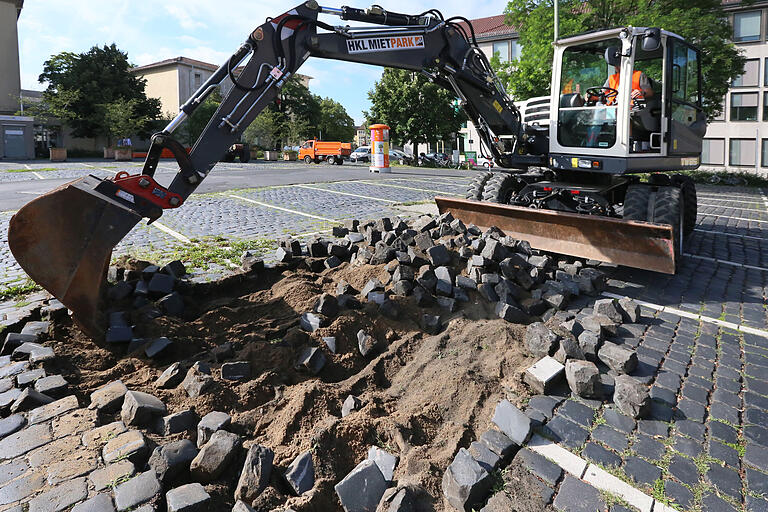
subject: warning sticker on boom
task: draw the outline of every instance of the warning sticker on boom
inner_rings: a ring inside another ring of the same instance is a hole
[[[423,36],[397,36],[395,37],[382,37],[351,39],[347,39],[347,49],[349,54],[365,53],[387,51],[416,49],[425,47]]]

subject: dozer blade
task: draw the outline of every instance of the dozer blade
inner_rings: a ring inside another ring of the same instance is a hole
[[[494,226],[502,230],[506,235],[528,241],[535,249],[670,274],[675,274],[675,261],[672,226],[666,225],[554,211],[443,197],[435,197],[440,214],[449,211],[452,215],[467,224],[472,223],[483,229]]]
[[[142,219],[140,215],[110,198],[96,191],[95,187],[103,180],[89,176],[68,183],[31,201],[20,209],[10,220],[8,242],[13,255],[26,273],[37,283],[47,290],[72,311],[75,322],[92,338],[100,338],[104,332],[104,315],[100,309],[106,272],[114,246]]]

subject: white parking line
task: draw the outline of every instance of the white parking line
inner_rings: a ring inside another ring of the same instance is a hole
[[[710,207],[727,209],[736,210],[753,211],[762,212],[768,214],[768,210],[760,208],[755,208],[737,207],[725,205],[699,203],[698,206],[703,206]]]
[[[768,268],[745,264],[734,262],[728,260],[724,260],[698,255],[687,253],[685,253],[685,256],[708,261],[725,264],[725,265],[734,266],[756,270],[764,271],[768,271]]]
[[[734,233],[730,233],[722,231],[710,230],[704,229],[700,229],[696,228],[694,231],[702,233],[735,237],[740,238],[754,240],[768,240],[768,238],[759,237],[755,236],[745,235]]]
[[[98,166],[87,164],[84,163],[85,166],[97,169],[102,170],[113,173],[113,174],[117,175],[119,171],[99,166]]]
[[[186,244],[191,244],[193,241],[186,237],[177,231],[173,230],[164,224],[160,223],[156,221],[149,225],[154,226],[161,231],[170,235],[177,240]]]
[[[26,169],[31,170],[32,170],[32,167],[28,164],[23,164]]]
[[[738,220],[750,221],[760,223],[768,223],[768,220],[753,219],[747,218],[722,215],[707,213],[698,213],[698,216],[703,217],[709,217],[724,218]]]
[[[232,194],[228,194],[228,196],[234,198],[242,200],[265,207],[274,209],[315,219],[331,222],[340,222],[336,219],[332,219],[318,216],[298,211],[280,207],[261,202],[248,198]]]
[[[32,170],[32,174],[34,174],[37,178],[42,180],[45,179],[40,173],[33,171]]]
[[[461,194],[452,193],[444,191],[439,190],[425,189],[400,185],[386,184],[379,182],[372,183],[368,181],[362,180],[360,182],[372,185],[376,185],[397,188],[435,193],[448,195],[461,196]]]
[[[752,334],[762,337],[768,338],[768,331],[762,330],[747,326],[721,320],[667,306],[656,304],[633,298],[637,304],[659,311],[670,313],[674,315],[696,320],[717,325],[735,330]],[[621,299],[625,296],[603,291],[602,295],[609,298]]]
[[[706,196],[698,195],[697,198],[700,199],[705,199],[708,201],[723,201],[731,203],[750,204],[754,204],[759,202],[758,198],[752,201],[744,201],[728,199],[724,199],[720,197]]]
[[[394,204],[398,204],[398,201],[391,200],[368,196],[338,191],[321,188],[305,185],[293,185],[299,188],[303,188],[308,189],[315,190],[342,195],[383,202]]]

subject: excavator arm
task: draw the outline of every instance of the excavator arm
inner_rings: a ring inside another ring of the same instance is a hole
[[[91,337],[101,337],[104,323],[101,305],[105,273],[114,247],[145,217],[150,223],[160,218],[164,209],[179,208],[202,182],[222,156],[260,112],[275,100],[280,90],[310,56],[405,69],[425,74],[430,80],[454,92],[478,130],[484,147],[501,166],[510,167],[528,157],[534,165],[542,157],[520,155],[521,129],[519,112],[505,93],[476,42],[471,25],[462,18],[445,18],[436,9],[417,15],[388,12],[377,6],[367,9],[322,7],[311,0],[257,27],[231,57],[181,106],[179,114],[163,131],[154,135],[141,174],[122,173],[107,181],[91,175],[69,183],[28,203],[11,218],[8,243],[17,261],[32,279],[49,291],[71,310],[76,321]],[[171,135],[215,88],[223,84],[228,77],[233,85],[189,153]],[[168,148],[174,155],[180,169],[167,187],[157,182],[154,177],[162,150]],[[318,19],[319,14],[336,16],[343,20],[373,25],[366,27],[333,26]],[[245,62],[241,72],[235,72]]]

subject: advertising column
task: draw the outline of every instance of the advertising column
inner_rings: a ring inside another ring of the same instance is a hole
[[[369,168],[370,172],[386,173],[390,173],[391,169],[389,163],[389,133],[390,127],[383,124],[370,125],[371,135],[371,164]]]

